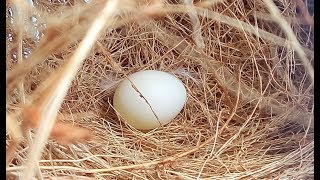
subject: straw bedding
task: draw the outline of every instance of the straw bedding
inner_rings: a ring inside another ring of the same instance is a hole
[[[312,179],[314,174],[313,105],[313,20],[301,1],[253,1],[249,0],[225,1],[137,1],[131,0],[82,2],[78,1],[26,1],[12,0],[7,2],[7,120],[7,178],[68,179],[277,179]],[[112,107],[112,97],[117,84],[129,74],[146,69],[154,69],[171,73],[183,81],[188,93],[187,102],[179,115],[168,124],[148,132],[140,132],[121,121]]]

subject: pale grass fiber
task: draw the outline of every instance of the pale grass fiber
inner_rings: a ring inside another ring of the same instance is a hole
[[[295,2],[260,0],[233,1],[147,0],[101,0],[88,3],[80,1],[34,1],[12,0],[7,2],[7,38],[7,58],[7,99],[6,103],[7,121],[7,178],[35,179],[280,179],[312,179],[314,174],[313,101],[313,28],[307,26],[312,23],[307,12],[297,13]],[[171,73],[183,81],[188,93],[188,99],[183,111],[170,123],[148,132],[139,132],[121,120],[112,107],[112,97],[117,84],[129,74],[145,69],[155,69]],[[36,24],[29,21],[31,17],[36,18]],[[35,34],[43,36],[36,39]]]

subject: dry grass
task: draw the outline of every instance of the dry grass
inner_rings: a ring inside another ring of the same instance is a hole
[[[209,179],[271,179],[286,178],[307,179],[313,177],[314,149],[313,126],[313,18],[305,11],[299,17],[295,7],[305,10],[300,2],[296,3],[263,1],[184,1],[147,0],[143,1],[125,0],[96,1],[89,3],[69,1],[29,1],[13,0],[7,2],[8,15],[7,28],[7,58],[7,177],[50,179]],[[134,129],[120,120],[112,107],[112,96],[118,83],[129,74],[146,69],[156,69],[172,73],[183,81],[188,93],[188,100],[182,112],[169,124],[146,133]],[[33,21],[19,18],[16,10],[27,17],[36,16]]]

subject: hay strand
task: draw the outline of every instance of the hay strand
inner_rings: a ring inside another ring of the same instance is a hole
[[[63,99],[66,94],[71,82],[76,74],[82,63],[85,58],[89,52],[93,44],[98,37],[101,30],[105,27],[106,21],[104,20],[108,19],[114,15],[114,9],[117,8],[117,1],[108,1],[105,6],[101,13],[96,19],[93,23],[91,27],[88,31],[83,41],[79,44],[79,48],[77,50],[67,63],[62,69],[51,76],[48,80],[54,86],[49,86],[49,89],[43,91],[46,91],[45,96],[40,99],[43,102],[39,105],[40,113],[39,117],[40,121],[39,127],[37,133],[35,137],[35,143],[31,145],[30,151],[26,165],[29,168],[22,172],[22,177],[30,180],[33,176],[34,170],[34,166],[39,160],[41,156],[42,150],[47,140],[55,121],[58,112],[62,103]]]
[[[221,1],[157,0],[79,1],[25,1],[23,6],[16,6],[19,0],[7,2],[8,15],[7,28],[7,121],[7,142],[6,169],[7,177],[19,179],[111,179],[288,179],[296,178],[303,179],[313,178],[314,151],[313,124],[314,120],[313,81],[308,66],[313,66],[313,32],[305,10],[305,4],[274,1],[275,5],[268,6],[266,1]],[[169,123],[147,132],[141,132],[128,125],[113,108],[112,97],[118,84],[130,74],[147,69],[169,72],[181,80],[186,87],[188,99],[181,113]],[[25,20],[21,22],[12,8],[26,8],[22,13],[37,18],[36,25]],[[31,31],[40,32],[39,39],[32,37]],[[301,16],[296,12],[296,8],[301,9]],[[288,23],[279,25],[279,19]]]
[[[275,4],[270,0],[264,0],[271,14],[274,19],[285,32],[292,46],[300,57],[302,62],[306,68],[310,77],[312,82],[314,81],[314,70],[301,46],[293,32],[288,23],[282,16]]]

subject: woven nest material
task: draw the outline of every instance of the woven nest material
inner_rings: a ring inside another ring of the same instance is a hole
[[[314,174],[313,99],[313,19],[303,1],[240,0],[234,1],[176,1],[154,0],[145,1],[123,0],[101,0],[89,2],[75,1],[45,1],[41,0],[27,1],[12,0],[7,2],[7,99],[6,103],[7,117],[7,158],[7,178],[36,179],[214,179],[312,179]],[[112,106],[113,93],[119,82],[128,75],[146,69],[160,70],[171,73],[182,80],[187,90],[187,101],[181,113],[168,124],[148,132],[141,132],[126,124],[116,113]]]

